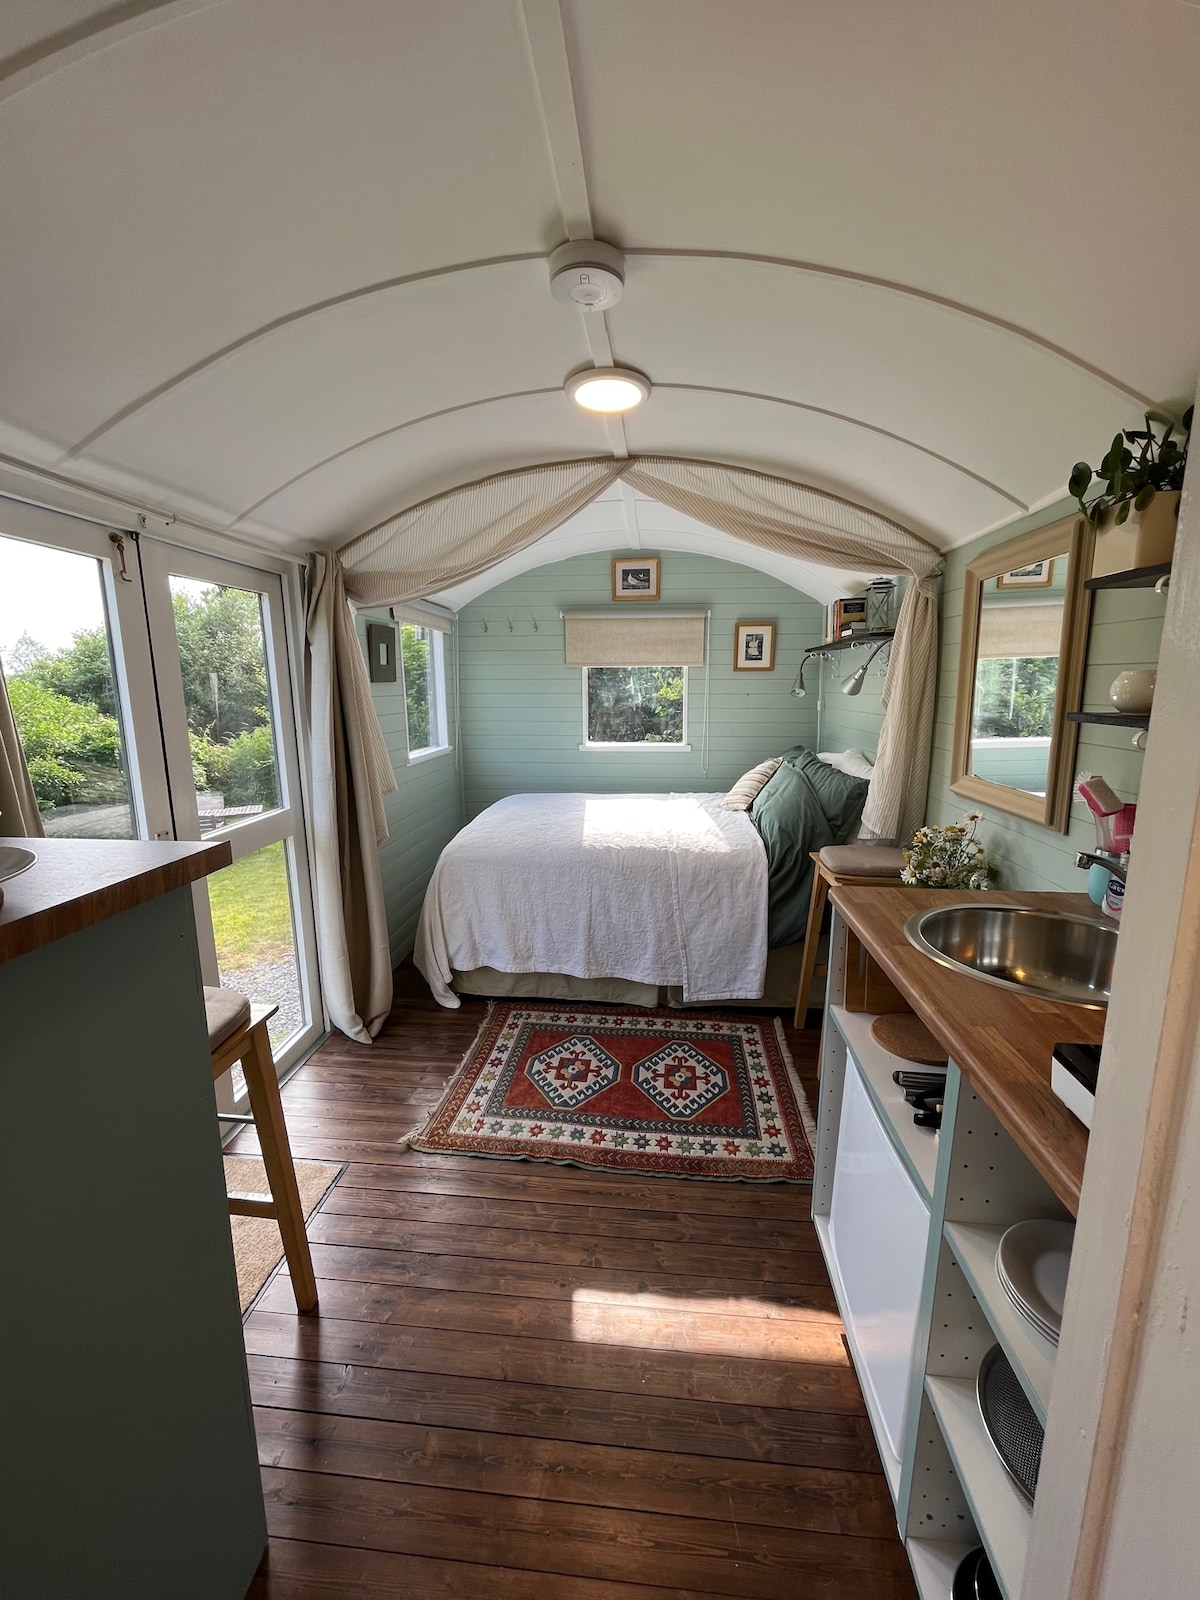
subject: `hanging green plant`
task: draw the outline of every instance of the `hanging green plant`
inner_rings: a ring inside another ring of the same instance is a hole
[[[1115,506],[1114,526],[1124,524],[1132,511],[1142,512],[1148,508],[1157,492],[1179,490],[1183,483],[1193,409],[1190,405],[1178,423],[1164,413],[1153,411],[1145,413],[1146,428],[1142,430],[1126,430],[1117,434],[1097,469],[1082,461],[1073,466],[1068,489],[1091,524],[1096,527],[1106,512]],[[1096,479],[1104,486],[1090,502],[1084,497]]]

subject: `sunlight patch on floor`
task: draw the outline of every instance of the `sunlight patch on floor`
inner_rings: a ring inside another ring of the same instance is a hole
[[[571,1336],[579,1342],[771,1360],[848,1365],[841,1322],[836,1313],[779,1305],[751,1296],[698,1298],[684,1295],[636,1294],[582,1288],[572,1291]]]

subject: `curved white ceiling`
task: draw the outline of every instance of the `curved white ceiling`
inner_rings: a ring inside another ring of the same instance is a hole
[[[1190,176],[1199,156],[1200,9],[1171,0],[1010,0],[968,9],[952,0],[800,6],[786,0],[364,0],[182,0],[115,7],[95,0],[10,0],[0,20],[0,451],[290,550],[337,543],[416,499],[488,472],[540,460],[631,450],[718,457],[806,479],[889,514],[944,546],[1053,497],[1078,457],[1095,458],[1144,397],[1180,406],[1194,390],[1200,341],[1200,200]],[[630,250],[627,296],[606,319],[571,311],[549,298],[544,257],[556,242],[591,229]],[[579,413],[560,392],[568,372],[611,355],[646,370],[657,386],[646,407],[615,427]],[[1122,116],[1105,89],[1119,60]]]

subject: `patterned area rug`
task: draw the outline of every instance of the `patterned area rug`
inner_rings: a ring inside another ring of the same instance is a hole
[[[496,1003],[439,1106],[410,1142],[419,1151],[555,1162],[615,1171],[710,1179],[810,1182],[813,1174],[811,1114],[789,1058],[778,1020],[746,1014],[619,1010],[585,1006]]]

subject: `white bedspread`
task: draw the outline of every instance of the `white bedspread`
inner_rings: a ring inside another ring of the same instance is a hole
[[[455,1008],[460,1002],[449,986],[452,972],[487,966],[505,972],[563,973],[584,978],[613,977],[652,984],[679,986],[688,1002],[761,997],[767,952],[768,859],[758,833],[745,813],[719,809],[723,794],[695,794],[521,794],[495,803],[466,826],[443,851],[428,888],[417,933],[415,961],[440,1003]]]

